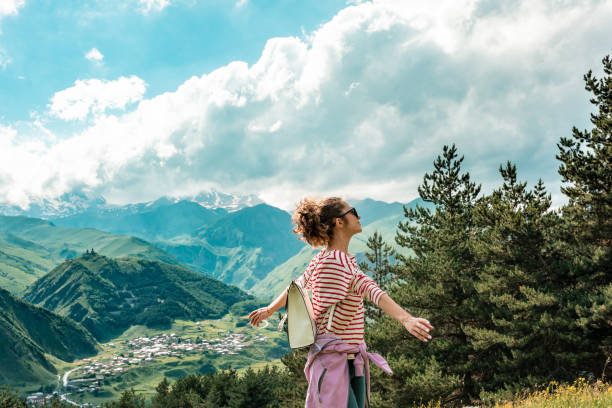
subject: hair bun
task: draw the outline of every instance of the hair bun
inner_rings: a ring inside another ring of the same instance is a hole
[[[294,234],[301,235],[302,240],[314,247],[325,245],[330,241],[333,235],[334,219],[340,215],[344,205],[344,200],[338,197],[330,197],[317,201],[316,199],[307,197],[300,201],[292,217],[292,221],[296,226],[293,230]]]

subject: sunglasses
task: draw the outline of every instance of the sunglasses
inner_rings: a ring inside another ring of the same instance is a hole
[[[359,218],[359,216],[356,209],[353,207],[347,211],[338,217],[338,218],[342,218],[348,214],[351,213],[357,218]]]

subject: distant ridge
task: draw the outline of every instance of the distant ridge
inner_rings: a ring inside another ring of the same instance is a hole
[[[260,204],[230,213],[211,224],[204,226],[196,231],[191,241],[187,243],[175,243],[159,244],[162,248],[186,264],[198,270],[203,266],[211,268],[205,272],[224,282],[238,286],[243,289],[248,290],[267,275],[274,267],[290,258],[300,250],[303,245],[292,232],[290,215],[285,211],[266,204]]]
[[[114,234],[133,235],[149,241],[169,239],[181,235],[191,235],[196,229],[208,224],[212,223],[226,215],[228,211],[222,208],[212,209],[204,207],[198,203],[192,201],[182,200],[171,203],[164,199],[160,199],[150,205],[134,205],[118,208],[108,209],[91,212],[86,212],[65,217],[54,219],[55,224],[68,227],[84,228],[88,227],[103,230]]]
[[[35,282],[24,294],[24,299],[79,322],[99,340],[104,341],[120,333],[132,325],[166,326],[176,319],[196,320],[206,318],[218,318],[226,314],[231,306],[238,302],[254,299],[239,289],[181,267],[170,265],[162,262],[131,258],[112,259],[98,254],[86,254],[77,258],[66,261]]]
[[[76,257],[93,247],[97,251],[110,257],[133,256],[153,260],[159,260],[173,264],[180,263],[174,257],[146,241],[136,237],[115,235],[105,232],[89,228],[69,228],[58,226],[49,221],[21,216],[0,216],[0,286],[17,295],[21,295],[27,286],[56,266],[68,258]]]
[[[53,220],[55,224],[73,227],[94,227],[113,233],[137,236],[150,242],[176,259],[189,268],[246,290],[263,278],[266,273],[298,252],[302,245],[291,231],[292,227],[289,213],[285,211],[263,203],[246,207],[231,213],[224,209],[209,209],[191,201],[182,201],[174,202],[163,199],[148,206],[136,205],[121,210],[80,214]]]
[[[48,360],[45,354],[50,354],[65,361],[71,361],[75,359],[97,354],[97,344],[93,337],[80,325],[68,318],[60,316],[42,308],[34,306],[13,296],[6,290],[0,289],[0,383],[49,381],[56,373],[56,369]]]

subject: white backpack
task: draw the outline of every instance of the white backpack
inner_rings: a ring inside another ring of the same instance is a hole
[[[286,315],[288,327],[288,336],[289,344],[292,349],[307,347],[314,343],[317,332],[313,307],[307,291],[305,288],[306,284],[302,285],[301,278],[291,282],[287,295],[286,308]]]
[[[308,282],[316,270],[316,267],[311,270],[311,273],[306,282],[303,282],[303,274],[300,278],[293,280],[289,286],[286,302],[286,313],[278,327],[281,331],[287,319],[287,329],[289,345],[293,349],[308,347],[314,343],[317,334],[317,330],[312,303],[306,289]],[[336,304],[333,304],[330,310],[327,328],[330,330],[332,319]]]

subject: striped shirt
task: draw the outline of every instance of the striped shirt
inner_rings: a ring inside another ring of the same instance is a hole
[[[318,334],[330,333],[335,335],[347,343],[357,345],[364,341],[364,298],[377,305],[381,297],[384,293],[371,278],[366,275],[359,269],[355,257],[338,250],[328,251],[324,249],[314,257],[301,278],[306,284],[305,288],[312,291],[312,300]]]

